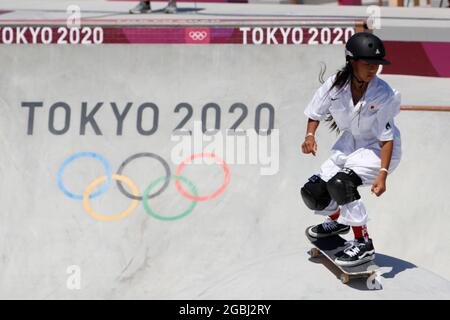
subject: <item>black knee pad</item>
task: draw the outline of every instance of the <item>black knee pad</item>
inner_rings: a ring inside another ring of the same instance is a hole
[[[307,180],[309,180],[301,189],[301,195],[304,202],[309,209],[314,210],[323,210],[328,206],[331,201],[331,197],[328,192],[326,182],[322,180],[319,176],[314,175]]]
[[[359,199],[361,198],[359,193],[357,189],[358,186],[362,185],[362,181],[360,177],[352,170],[345,167],[341,172],[339,172],[327,182],[327,189],[332,199],[336,201],[338,205],[343,205]]]

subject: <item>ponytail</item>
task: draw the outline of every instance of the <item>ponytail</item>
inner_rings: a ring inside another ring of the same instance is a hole
[[[328,93],[334,88],[338,89],[338,91],[342,90],[350,81],[353,73],[352,64],[347,60],[346,65],[337,72],[336,76],[332,85]],[[338,135],[340,132],[336,122],[332,117],[331,113],[327,113],[325,120],[327,122],[331,122],[329,125],[330,131],[336,131]],[[326,69],[326,65],[325,68],[321,67],[321,71],[319,75],[319,80],[323,85],[324,81],[323,76]]]

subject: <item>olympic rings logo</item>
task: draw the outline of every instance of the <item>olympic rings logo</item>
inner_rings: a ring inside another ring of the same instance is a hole
[[[156,154],[147,152],[134,154],[123,161],[114,175],[107,159],[95,152],[78,152],[65,159],[57,171],[57,184],[60,190],[68,197],[74,200],[82,201],[84,210],[95,219],[103,221],[116,221],[127,217],[138,205],[141,200],[144,208],[148,215],[160,220],[177,220],[183,218],[191,212],[199,201],[205,201],[213,199],[217,197],[224,192],[230,181],[230,171],[226,163],[220,158],[212,153],[204,153],[194,154],[184,160],[176,169],[175,175],[172,175],[169,165],[163,158]],[[225,176],[224,181],[220,187],[211,194],[203,196],[199,195],[196,187],[191,181],[181,175],[183,170],[187,164],[197,158],[210,158],[215,160],[217,164],[222,166]],[[77,194],[72,192],[67,189],[63,181],[63,175],[68,165],[74,161],[81,158],[91,158],[100,162],[105,170],[106,175],[100,176],[89,184],[85,189],[83,194]],[[131,179],[121,174],[126,166],[136,159],[145,157],[156,160],[161,163],[165,171],[165,175],[149,183],[141,196],[137,187]],[[156,197],[162,193],[169,185],[171,180],[175,180],[175,185],[179,193],[184,197],[192,201],[190,206],[180,214],[169,216],[162,216],[151,209],[148,200]],[[89,200],[97,197],[108,190],[113,180],[115,180],[118,188],[123,195],[131,199],[131,205],[124,211],[114,215],[107,215],[98,213],[91,208]],[[131,194],[124,188],[123,184],[127,185],[131,191]],[[152,191],[159,185],[161,185],[156,191]],[[190,191],[185,190],[182,184]]]
[[[207,36],[207,32],[205,31],[192,31],[188,33],[190,38],[193,40],[197,40],[200,41],[204,40]]]

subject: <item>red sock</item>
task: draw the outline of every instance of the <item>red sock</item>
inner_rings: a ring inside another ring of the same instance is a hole
[[[340,214],[340,209],[338,209],[335,213],[329,216],[330,219],[334,221],[335,221],[339,218]]]
[[[352,228],[354,233],[355,239],[362,239],[362,238],[367,241],[369,239],[369,235],[367,230],[367,226],[365,225],[363,226],[353,226]]]

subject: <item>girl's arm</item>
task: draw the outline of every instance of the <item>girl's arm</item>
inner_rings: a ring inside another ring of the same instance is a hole
[[[315,157],[317,149],[317,145],[315,139],[315,133],[320,122],[318,120],[314,120],[310,118],[308,120],[306,133],[304,142],[303,143],[301,148],[303,153],[307,154],[312,153]]]
[[[320,122],[316,120],[310,119],[309,117],[307,125],[307,130],[305,136],[309,135],[308,134],[308,133],[312,133],[314,136]]]
[[[391,141],[382,141],[381,144],[381,168],[389,169],[390,164],[393,151],[393,140],[389,140]],[[387,177],[387,172],[383,171],[380,171],[380,174],[383,173],[383,176]]]
[[[389,169],[389,167],[391,160],[393,149],[393,140],[388,141],[381,141],[381,153],[380,155],[381,159],[381,168]],[[384,171],[380,170],[380,171],[372,186],[371,191],[378,196],[382,195],[386,190],[386,181],[388,173]]]

